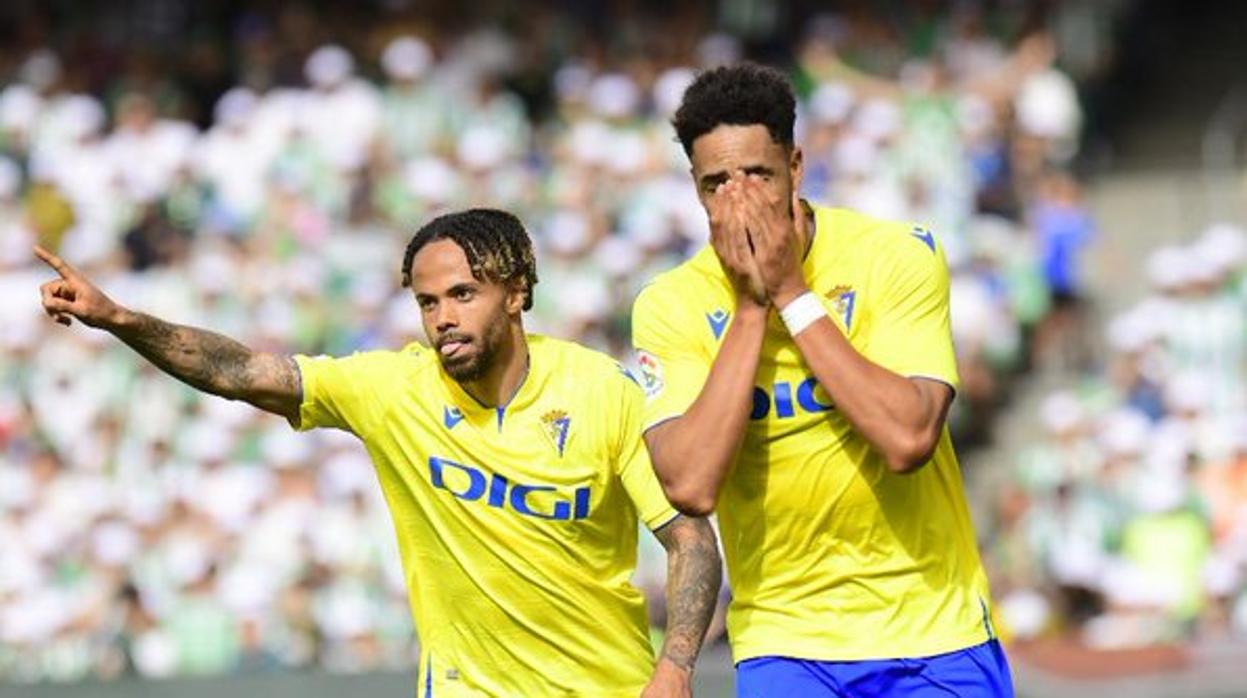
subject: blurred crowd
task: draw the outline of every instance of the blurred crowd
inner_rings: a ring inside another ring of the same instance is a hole
[[[628,361],[628,317],[633,294],[654,274],[677,264],[706,243],[707,227],[669,121],[695,71],[750,56],[747,43],[726,33],[664,31],[663,21],[619,28],[632,41],[672,39],[677,47],[655,53],[575,46],[575,21],[550,34],[569,49],[534,68],[533,52],[555,46],[492,28],[447,33],[376,26],[368,42],[308,44],[318,23],[286,15],[268,25],[251,18],[237,29],[238,66],[202,119],[186,106],[198,83],[141,60],[106,84],[79,89],[100,68],[42,48],[19,57],[0,87],[0,541],[0,679],[24,681],[197,674],[314,666],[347,672],[410,666],[414,641],[392,526],[365,454],[349,437],[334,432],[295,436],[284,423],[238,404],[200,395],[154,370],[105,333],[56,326],[40,313],[36,289],[49,275],[29,254],[35,241],[58,252],[119,301],[170,320],[211,328],[261,350],[338,354],[421,339],[418,308],[397,286],[403,247],[420,223],[440,211],[478,205],[514,210],[535,236],[540,280],[528,329],[586,342]],[[953,327],[964,384],[953,429],[969,440],[1006,396],[1009,378],[1042,356],[1044,325],[1083,297],[1079,258],[1095,231],[1072,174],[1083,117],[1074,83],[1057,62],[1060,37],[964,8],[927,17],[909,34],[870,12],[813,18],[792,38],[791,73],[799,91],[798,139],[806,149],[806,197],[932,226],[953,269]],[[637,577],[661,618],[663,550],[646,539]],[[1094,435],[1080,432],[1068,441],[1092,449]],[[1032,496],[1055,496],[1055,485],[1043,480]],[[1157,300],[1187,309],[1185,295]],[[1157,385],[1155,410],[1170,410]]]
[[[1123,648],[1190,641],[1247,638],[1247,232],[1224,222],[1210,227],[1188,244],[1163,247],[1152,252],[1145,266],[1152,293],[1112,319],[1106,327],[1107,366],[1077,387],[1047,395],[1038,416],[1046,431],[1043,440],[1022,452],[995,506],[995,525],[987,552],[995,575],[994,588],[1009,626],[1022,639],[1065,634],[1094,647]]]

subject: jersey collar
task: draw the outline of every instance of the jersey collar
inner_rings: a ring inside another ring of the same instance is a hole
[[[828,249],[831,243],[832,233],[832,227],[830,223],[830,209],[809,203],[805,199],[801,199],[802,206],[807,207],[812,216],[814,227],[809,245],[802,263],[803,274],[807,283],[812,283],[819,270],[819,260],[826,258]]]
[[[484,405],[466,391],[460,383],[451,377],[440,364],[439,359],[438,373],[454,407],[457,407],[467,420],[479,426],[489,419],[496,420],[499,429],[508,415],[531,404],[539,393],[539,385],[542,381],[537,376],[538,371],[544,368],[540,349],[544,343],[544,338],[536,335],[525,335],[528,346],[528,367],[515,393],[506,404],[498,406]]]

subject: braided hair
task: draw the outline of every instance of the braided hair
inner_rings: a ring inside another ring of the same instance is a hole
[[[403,288],[411,287],[412,281],[411,270],[414,258],[423,247],[436,240],[450,239],[463,250],[475,280],[506,284],[519,280],[524,296],[523,310],[530,310],[533,303],[533,287],[538,281],[532,243],[521,222],[514,215],[497,209],[477,208],[441,215],[424,225],[412,238],[405,251],[401,272]]]

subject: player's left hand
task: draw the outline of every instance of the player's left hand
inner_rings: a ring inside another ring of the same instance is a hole
[[[768,298],[776,308],[782,308],[790,301],[809,290],[802,270],[803,244],[807,238],[805,234],[805,216],[798,196],[794,190],[790,201],[784,201],[783,197],[764,186],[756,176],[750,175],[743,184],[741,197],[745,218],[748,222],[749,237]]]
[[[650,681],[641,694],[641,698],[692,698],[691,672],[677,665],[668,659],[660,657]]]

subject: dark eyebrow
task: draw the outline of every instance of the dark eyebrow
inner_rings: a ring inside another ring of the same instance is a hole
[[[469,291],[475,292],[474,291],[478,290],[479,284],[472,282],[465,282],[456,284],[448,289],[446,293],[448,295],[455,295],[462,292]]]
[[[700,178],[700,184],[704,187],[708,185],[717,185],[727,181],[729,177],[728,173],[724,170],[704,175]]]
[[[703,175],[700,179],[701,186],[714,185],[716,186],[728,180],[729,176],[728,171],[719,171]],[[755,175],[767,177],[774,176],[776,171],[765,165],[758,164],[756,165],[751,165],[740,168],[740,171],[747,175]]]
[[[452,296],[461,292],[470,291],[474,292],[479,290],[479,283],[474,282],[463,282],[453,285],[445,291],[444,295],[448,296]],[[415,292],[416,301],[421,302],[425,300],[436,300],[438,295],[434,293]]]

